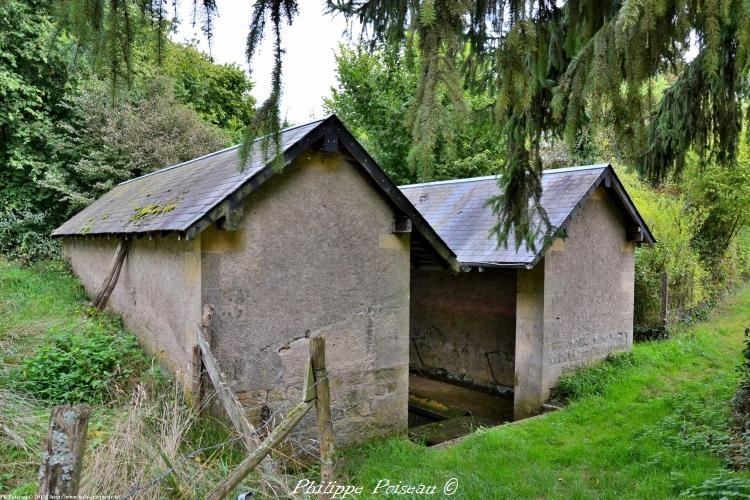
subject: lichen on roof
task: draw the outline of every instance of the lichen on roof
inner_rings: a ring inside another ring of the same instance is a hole
[[[172,231],[185,232],[197,221],[262,170],[269,163],[260,148],[255,147],[243,170],[237,146],[162,169],[122,183],[112,189],[54,231],[52,236],[101,235]],[[282,150],[286,150],[300,141],[309,133],[317,129],[323,119],[282,131]]]

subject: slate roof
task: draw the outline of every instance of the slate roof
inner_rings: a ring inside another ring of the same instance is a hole
[[[122,183],[115,187],[55,230],[52,236],[85,235],[106,235],[168,231],[184,232],[211,209],[250,179],[266,166],[260,147],[255,147],[245,170],[240,170],[239,145],[148,174]],[[286,151],[324,121],[320,120],[284,130],[281,135],[282,150]]]
[[[498,193],[497,176],[490,176],[403,186],[399,187],[456,255],[460,264],[466,266],[509,267],[533,267],[545,252],[544,235],[540,235],[535,241],[536,251],[532,251],[524,243],[516,252],[513,234],[510,235],[508,248],[498,247],[496,239],[490,233],[498,218],[485,204],[488,198]],[[640,229],[645,242],[651,243],[655,241],[648,228],[638,213],[611,166],[606,164],[542,171],[542,204],[555,230],[563,230],[595,189],[603,184],[611,188],[624,211]]]
[[[263,154],[260,147],[255,147],[244,169],[240,168],[239,146],[236,146],[170,167],[121,183],[56,229],[51,235],[58,237],[75,236],[113,236],[176,233],[189,239],[241,206],[244,198],[276,173]],[[457,271],[458,265],[454,254],[398,188],[393,183],[335,115],[326,118],[283,130],[281,134],[281,145],[284,165],[288,165],[300,154],[313,146],[332,153],[345,148],[350,159],[395,208],[397,213],[410,219],[415,230],[424,238],[435,255],[430,255],[443,265]]]

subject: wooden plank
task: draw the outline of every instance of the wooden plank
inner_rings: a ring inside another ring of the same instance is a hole
[[[54,407],[51,413],[49,426],[42,463],[40,469],[40,487],[36,497],[47,498],[71,498],[77,495],[79,486],[84,453],[86,445],[87,426],[90,413],[88,405],[78,405],[74,407],[67,405]]]
[[[315,381],[312,364],[308,359],[303,389],[303,401],[310,401],[314,400],[316,396]]]
[[[128,240],[123,238],[119,242],[109,269],[102,283],[101,288],[92,302],[92,306],[102,310],[106,305],[117,283],[128,248]]]
[[[330,404],[330,390],[325,358],[325,337],[320,335],[310,337],[310,360],[315,378],[316,410],[319,431],[320,453],[320,475],[321,485],[333,481],[334,473],[333,467],[334,443]],[[326,495],[320,496],[327,499]]]
[[[244,440],[249,450],[254,450],[256,443],[254,439],[255,431],[254,427],[250,424],[240,403],[233,391],[228,386],[224,380],[217,363],[204,336],[201,327],[197,331],[198,344],[200,348],[202,361],[211,380],[216,391],[217,395],[234,427],[244,436]]]
[[[220,500],[226,497],[287,435],[291,432],[313,405],[313,401],[308,401],[300,403],[287,413],[284,419],[252,453],[245,458],[241,464],[226,477],[219,484],[214,490],[207,495],[207,500]]]

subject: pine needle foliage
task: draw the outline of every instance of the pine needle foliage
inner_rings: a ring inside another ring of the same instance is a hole
[[[541,165],[539,150],[542,139],[561,138],[573,149],[581,133],[597,123],[612,126],[625,153],[647,178],[656,183],[683,171],[687,152],[696,151],[703,159],[729,165],[734,163],[743,124],[750,116],[748,111],[743,118],[742,99],[747,96],[750,64],[750,3],[746,0],[525,0],[425,0],[409,2],[408,12],[402,11],[406,2],[387,0],[329,0],[329,8],[357,19],[373,39],[396,42],[414,32],[419,33],[421,57],[428,63],[418,89],[420,108],[415,110],[413,160],[430,147],[436,124],[419,116],[439,117],[439,108],[454,104],[434,89],[442,88],[459,100],[463,88],[454,85],[456,73],[435,71],[442,56],[464,55],[461,76],[464,87],[494,96],[495,121],[506,137],[506,167],[499,184],[500,194],[488,202],[500,217],[495,231],[502,245],[514,234],[516,247],[524,243],[530,246],[537,232],[546,230],[547,219],[539,204]],[[672,74],[677,78],[657,104],[651,88],[657,75]],[[687,56],[692,44],[699,54],[691,60]]]
[[[540,205],[541,187],[540,143],[559,137],[573,149],[581,133],[601,123],[612,127],[625,154],[646,177],[657,183],[683,170],[687,153],[694,150],[702,159],[733,165],[743,124],[750,120],[750,111],[743,110],[742,101],[747,96],[750,65],[750,0],[468,0],[326,0],[328,10],[361,23],[362,37],[374,46],[411,44],[422,61],[422,71],[408,121],[413,143],[407,160],[412,168],[428,178],[432,150],[451,142],[451,131],[460,128],[466,90],[492,95],[495,126],[506,136],[506,163],[498,197],[489,201],[499,218],[496,234],[501,245],[513,234],[516,247],[524,243],[532,247],[535,233],[546,230],[546,217]],[[111,54],[114,76],[128,66],[127,50],[131,8],[161,23],[166,0],[59,0],[79,36],[101,36],[103,47],[121,48],[118,56]],[[265,151],[273,144],[278,152],[282,69],[281,27],[284,22],[291,24],[298,9],[298,0],[258,0],[253,4],[247,47],[248,60],[252,58],[268,26],[274,39],[274,63],[271,94],[247,128],[245,156],[255,136],[271,134],[263,142]],[[675,75],[674,83],[657,103],[652,88],[656,76]],[[210,36],[210,21],[216,13],[215,0],[192,0],[205,11],[204,30]]]

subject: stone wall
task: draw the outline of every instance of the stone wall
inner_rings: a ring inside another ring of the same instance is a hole
[[[629,350],[632,346],[634,294],[634,243],[628,241],[621,213],[603,187],[599,187],[586,203],[581,213],[570,223],[567,239],[556,241],[545,256],[544,321],[546,388],[552,386],[563,372],[591,361],[602,359],[615,350]]]
[[[191,346],[195,343],[196,325],[200,322],[201,312],[200,282],[201,278],[200,245],[198,241],[180,241],[174,236],[149,238],[132,239],[117,283],[108,305],[121,315],[126,328],[135,333],[144,347],[173,371],[179,373],[180,380],[187,381],[191,371]],[[80,279],[91,297],[97,293],[109,268],[118,243],[117,239],[89,238],[64,238],[63,243],[64,256]]]
[[[411,326],[410,367],[414,369],[461,383],[495,390],[495,382],[489,365],[491,361],[497,383],[512,387],[514,379],[515,316],[516,306],[516,273],[512,270],[486,270],[482,273],[475,270],[455,274],[445,271],[413,270],[411,290],[412,307],[410,320]]]
[[[520,418],[536,413],[564,372],[592,361],[603,359],[611,352],[629,350],[632,346],[634,279],[634,244],[628,241],[621,213],[604,188],[599,187],[568,226],[567,238],[556,240],[546,253],[543,261],[530,271],[518,270],[519,291],[517,311],[515,417]]]
[[[240,230],[229,232],[210,229],[202,234],[203,300],[214,305],[216,333],[211,343],[223,370],[256,424],[267,414],[282,411],[299,401],[308,351],[308,336],[312,333],[325,334],[330,377],[334,433],[341,446],[404,430],[407,424],[410,235],[391,235],[394,213],[389,204],[354,167],[341,157],[306,152],[288,170],[270,180],[246,199]],[[304,424],[296,436],[302,440],[316,436],[314,426]],[[309,415],[305,421],[310,425],[315,416]]]

